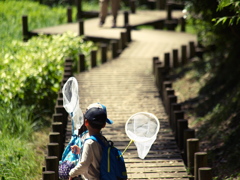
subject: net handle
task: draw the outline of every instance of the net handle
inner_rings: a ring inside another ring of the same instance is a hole
[[[131,139],[131,140],[125,149],[122,153],[122,156],[129,147],[132,143],[133,142],[135,141]]]

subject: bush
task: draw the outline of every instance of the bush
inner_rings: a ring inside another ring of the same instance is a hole
[[[84,53],[87,57],[93,47],[93,42],[84,42],[82,38],[70,33],[66,33],[62,35],[47,36],[43,35],[39,37],[34,37],[27,42],[13,41],[11,45],[13,47],[10,52],[8,49],[4,49],[0,61],[2,62],[0,66],[0,82],[5,85],[1,87],[0,102],[8,104],[13,101],[19,101],[24,104],[29,105],[34,105],[39,109],[47,108],[48,109],[53,107],[53,100],[56,99],[57,92],[59,91],[60,85],[63,75],[63,65],[65,58],[72,57],[76,61],[79,53]]]

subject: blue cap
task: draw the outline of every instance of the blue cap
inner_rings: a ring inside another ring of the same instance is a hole
[[[102,108],[105,112],[107,116],[107,111],[106,106],[100,103],[92,103],[94,104],[90,104],[87,108],[87,110],[88,110],[95,107],[96,108],[97,107],[98,108]],[[106,121],[108,124],[113,124],[113,121],[107,118]]]
[[[85,118],[91,121],[94,121],[94,123],[99,124],[101,124],[106,123],[107,119],[106,111],[102,108],[97,107],[93,107],[93,108],[88,109],[84,115]]]
[[[100,104],[106,113],[107,114],[106,106],[102,104],[98,103],[99,104]],[[106,122],[109,124],[113,124],[113,121],[107,118]]]

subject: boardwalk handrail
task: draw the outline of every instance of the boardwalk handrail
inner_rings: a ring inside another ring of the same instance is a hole
[[[182,151],[182,156],[186,165],[189,170],[191,176],[194,177],[194,180],[212,180],[212,168],[208,167],[207,158],[207,152],[199,152],[199,139],[195,138],[195,130],[189,129],[188,124],[188,120],[184,118],[184,113],[186,112],[181,109],[181,104],[177,103],[177,97],[175,93],[174,89],[172,89],[172,82],[168,78],[168,74],[171,68],[176,68],[184,65],[190,62],[190,59],[194,57],[197,51],[195,45],[195,44],[192,40],[189,44],[189,52],[187,55],[187,46],[185,45],[181,46],[182,55],[181,60],[178,56],[178,50],[173,48],[172,55],[172,67],[169,67],[169,53],[165,53],[164,60],[165,64],[162,64],[158,57],[153,57],[153,69],[156,85],[158,88],[167,114],[169,119],[169,123],[175,137],[179,150]],[[203,52],[197,52],[201,54]]]

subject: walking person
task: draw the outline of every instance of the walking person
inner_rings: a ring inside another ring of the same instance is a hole
[[[100,21],[99,26],[102,27],[105,22],[107,14],[108,14],[108,9],[109,1],[111,1],[111,11],[113,18],[112,24],[112,28],[115,28],[116,26],[118,11],[120,7],[120,0],[99,0],[100,9],[99,18],[100,16]]]

